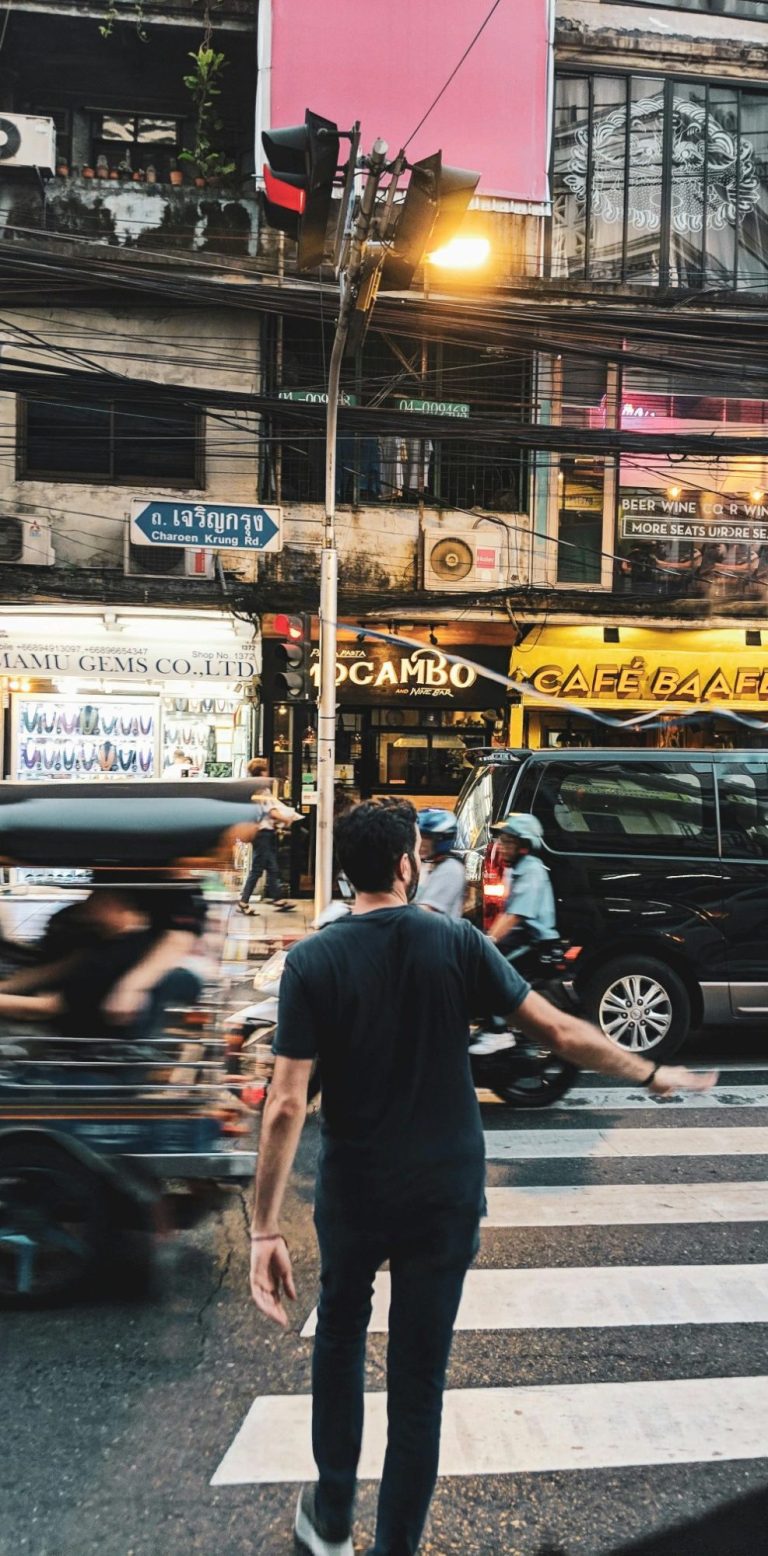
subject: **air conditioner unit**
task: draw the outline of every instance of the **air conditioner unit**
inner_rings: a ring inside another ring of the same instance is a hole
[[[47,117],[0,112],[0,168],[22,167],[53,171],[56,164],[56,138],[54,120]]]
[[[18,565],[48,567],[56,563],[48,519],[12,514],[0,514],[0,565]]]
[[[424,586],[426,590],[466,592],[481,589],[500,589],[528,579],[528,527],[530,522],[526,515],[509,515],[504,518],[504,529],[499,525],[448,522],[439,528],[434,526],[426,528],[423,535],[424,554]]]
[[[126,534],[125,575],[132,577],[155,577],[209,580],[215,577],[215,552],[206,550],[201,550],[178,546],[148,545],[137,545],[128,540]]]

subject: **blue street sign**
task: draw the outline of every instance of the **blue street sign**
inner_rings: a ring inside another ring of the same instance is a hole
[[[130,526],[131,541],[138,545],[183,546],[197,549],[272,552],[282,550],[282,510],[278,507],[248,506],[243,505],[195,503],[163,499],[155,501],[137,500],[131,503]]]

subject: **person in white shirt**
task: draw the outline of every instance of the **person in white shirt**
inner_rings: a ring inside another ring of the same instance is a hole
[[[435,807],[418,812],[422,869],[415,901],[417,905],[431,912],[439,913],[456,920],[462,919],[466,892],[466,876],[463,862],[454,852],[457,836],[456,816],[451,812]]]

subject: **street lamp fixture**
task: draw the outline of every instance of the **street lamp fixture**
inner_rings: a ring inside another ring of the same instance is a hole
[[[484,237],[456,236],[441,247],[426,256],[430,264],[442,269],[459,270],[471,270],[480,268],[487,262],[491,248],[490,241]]]

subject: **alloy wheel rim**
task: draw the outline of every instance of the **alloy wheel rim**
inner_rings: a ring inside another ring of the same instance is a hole
[[[669,1033],[673,1017],[672,1003],[669,993],[655,978],[641,974],[626,974],[611,983],[602,996],[599,1008],[599,1021],[604,1034],[620,1046],[634,1052],[645,1052],[658,1046]]]

